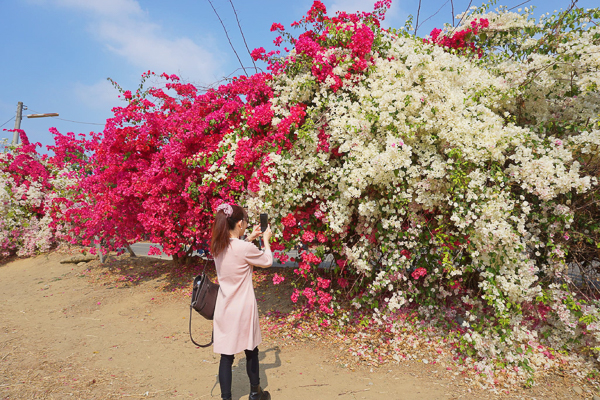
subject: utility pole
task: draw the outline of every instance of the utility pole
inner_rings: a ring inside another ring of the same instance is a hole
[[[23,102],[18,102],[16,116],[15,124],[14,128],[15,130],[20,129],[22,117],[23,106]],[[19,136],[18,132],[14,131],[13,136],[12,145],[15,146],[17,145],[19,140]]]
[[[23,102],[18,102],[16,116],[15,124],[14,126],[15,132],[13,133],[12,146],[18,145],[19,139],[19,134],[15,131],[21,128],[22,114],[23,110],[27,110],[27,107],[23,105]],[[27,115],[27,118],[34,118],[53,117],[57,117],[60,115],[57,113],[45,113],[43,114],[33,114]]]

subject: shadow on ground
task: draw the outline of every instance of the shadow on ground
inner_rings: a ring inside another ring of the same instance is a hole
[[[218,282],[213,261],[194,257],[191,263],[180,265],[171,260],[164,260],[142,256],[132,257],[125,254],[120,256],[109,255],[105,263],[101,263],[97,260],[88,263],[83,273],[94,283],[113,289],[124,289],[146,285],[150,285],[164,293],[176,293],[191,296],[193,278],[203,272],[207,274],[213,282]],[[290,301],[290,296],[293,290],[292,281],[296,276],[290,268],[273,267],[267,269],[255,268],[254,275],[255,292],[260,314],[275,312],[279,314],[286,314],[292,311],[294,304]],[[273,284],[273,277],[275,273],[286,278],[283,282],[277,285]]]

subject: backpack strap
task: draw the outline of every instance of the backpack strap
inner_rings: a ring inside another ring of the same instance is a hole
[[[191,341],[197,346],[204,348],[208,347],[212,345],[214,340],[214,329],[211,335],[211,340],[208,344],[204,345],[199,344],[196,342],[194,340],[192,336],[192,328],[191,324],[192,316],[192,312],[193,308],[191,304],[190,306],[190,310],[189,327],[189,332]]]

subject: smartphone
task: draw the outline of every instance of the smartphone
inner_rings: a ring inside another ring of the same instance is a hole
[[[268,214],[264,213],[260,215],[261,232],[265,232],[268,227]]]

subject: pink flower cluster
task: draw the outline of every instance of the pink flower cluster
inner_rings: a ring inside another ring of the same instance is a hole
[[[162,253],[158,247],[154,246],[150,246],[148,254],[149,256],[154,255],[162,255]]]
[[[289,213],[286,217],[282,218],[282,224],[286,227],[292,227],[296,226],[297,222],[293,214]]]
[[[489,20],[482,18],[471,21],[471,28],[470,28],[455,32],[450,36],[442,35],[442,30],[437,28],[433,29],[430,34],[430,41],[441,46],[453,49],[473,52],[477,54],[481,57],[482,53],[482,50],[477,48],[473,40],[479,33],[481,30],[489,27]]]
[[[300,291],[298,289],[294,289],[292,295],[291,294],[291,299],[293,303],[297,303],[298,299],[299,301]]]
[[[231,82],[216,89],[202,92],[192,85],[180,83],[178,76],[163,74],[166,90],[153,88],[145,92],[125,93],[129,100],[126,106],[114,108],[114,117],[108,120],[104,132],[84,145],[93,153],[79,182],[80,196],[73,201],[78,205],[69,209],[64,220],[74,226],[71,233],[73,240],[88,245],[95,236],[103,239],[107,249],[113,249],[134,241],[148,240],[161,244],[164,253],[177,259],[186,255],[181,249],[192,244],[188,251],[204,247],[209,240],[214,208],[223,201],[233,202],[238,195],[246,190],[257,191],[260,183],[270,181],[268,158],[263,149],[274,146],[290,146],[288,135],[292,127],[302,123],[305,108],[296,106],[288,119],[279,127],[271,127],[272,112],[269,101],[274,94],[268,83],[271,78],[269,74],[260,73],[249,77],[236,77]],[[222,138],[244,122],[256,133],[237,142],[235,164],[229,167],[227,179],[204,184],[203,180],[212,164],[220,165],[227,154],[226,149],[219,148]],[[146,72],[142,80],[155,75],[151,72]],[[171,96],[167,90],[175,92],[177,96]],[[69,155],[73,152],[62,146]]]
[[[307,229],[308,230],[305,230],[302,236],[303,241],[309,243],[314,241],[315,239],[315,234],[311,231]]]
[[[330,286],[331,280],[318,277],[317,280],[317,286],[323,289],[327,289]]]
[[[411,275],[415,280],[417,280],[422,277],[427,275],[427,271],[425,268],[421,267],[419,267],[412,272]]]
[[[302,25],[312,28],[301,34],[297,39],[291,37],[290,42],[295,46],[296,56],[289,59],[272,59],[272,55],[280,55],[279,51],[266,52],[265,48],[258,48],[251,52],[253,60],[263,60],[268,62],[268,68],[275,76],[285,72],[288,66],[296,61],[298,57],[306,58],[305,62],[310,65],[310,70],[320,83],[330,79],[334,82],[331,88],[334,93],[346,84],[352,84],[353,74],[363,73],[372,61],[371,53],[375,36],[372,26],[379,28],[380,22],[391,5],[391,0],[377,1],[374,13],[366,13],[350,14],[339,11],[335,17],[327,17],[327,9],[321,1],[315,1],[306,15],[298,22],[291,23],[292,28]],[[332,37],[345,37],[344,43],[337,44],[352,50],[351,54],[340,57],[327,54]],[[333,73],[335,67],[343,63],[350,65],[349,71],[342,76]],[[284,26],[275,22],[271,27],[271,31],[284,32]],[[283,40],[281,35],[274,40],[275,46],[280,46]],[[352,32],[352,35],[341,35],[345,32]]]
[[[287,254],[283,253],[275,253],[274,256],[282,263],[286,263],[290,258]]]
[[[31,256],[38,252],[47,251],[61,239],[66,226],[58,220],[63,214],[63,207],[68,207],[72,202],[63,196],[73,188],[65,187],[70,177],[76,176],[85,163],[81,159],[85,150],[79,145],[81,141],[75,138],[73,133],[64,136],[55,134],[56,146],[48,146],[50,150],[56,149],[54,157],[36,152],[41,143],[30,143],[24,131],[18,130],[22,144],[13,149],[8,153],[0,153],[0,184],[5,194],[3,208],[10,213],[0,216],[0,256],[5,257],[14,254],[21,256]]]
[[[347,279],[343,278],[338,278],[337,281],[338,285],[343,289],[347,288],[349,285],[349,283]]]
[[[307,263],[318,264],[322,263],[322,259],[314,254],[314,253],[307,251],[308,252],[303,252],[301,255],[302,260]]]
[[[69,227],[70,241],[92,247],[97,239],[102,245],[103,251],[114,250],[132,242],[143,240],[159,243],[162,249],[152,247],[148,253],[172,255],[176,260],[191,254],[192,250],[205,249],[209,241],[214,208],[223,202],[236,202],[242,194],[259,192],[262,185],[268,185],[276,178],[270,154],[281,154],[291,149],[298,139],[298,130],[304,123],[307,113],[307,103],[289,103],[280,121],[270,103],[274,95],[271,83],[274,74],[293,73],[288,68],[296,63],[322,83],[327,82],[333,92],[354,84],[373,62],[375,37],[390,0],[378,1],[374,13],[340,13],[330,18],[323,3],[316,0],[304,18],[291,25],[307,27],[295,40],[287,32],[282,24],[274,23],[270,30],[281,34],[275,41],[279,46],[285,37],[295,46],[296,56],[283,59],[272,58],[280,51],[268,51],[261,47],[252,52],[253,59],[267,61],[271,72],[233,78],[231,82],[205,92],[190,84],[182,83],[176,75],[157,75],[149,70],[142,75],[142,83],[151,78],[163,79],[163,88],[141,86],[137,91],[121,90],[125,104],[115,108],[102,133],[93,135],[88,139],[55,133],[56,140],[54,164],[59,168],[73,164],[73,176],[77,181],[76,190],[59,200],[65,215],[56,214],[56,223]],[[302,242],[312,248],[342,243],[343,235],[330,233],[327,215],[316,201],[294,209],[281,220],[284,228],[282,237],[273,243],[273,249],[280,251]],[[317,290],[315,304],[329,312],[329,295],[322,290],[330,290],[331,280],[318,277],[321,259],[309,251],[302,253],[297,273]],[[34,178],[46,182],[44,168],[35,173],[35,162],[28,162],[29,171],[22,170],[23,162],[17,160],[10,165],[19,184],[28,185]],[[319,132],[319,151],[328,153],[333,160],[344,156],[330,144],[325,128]],[[248,131],[235,139],[235,157],[228,158],[233,147],[229,141],[230,134]],[[351,52],[342,56],[331,54],[331,47],[347,47]],[[347,279],[337,281],[341,288],[349,286]],[[340,64],[347,73],[334,74]],[[277,256],[283,263],[289,259],[284,253]],[[346,273],[344,261],[339,272]],[[30,145],[24,141],[23,149]]]
[[[271,32],[277,31],[281,31],[285,30],[284,26],[282,24],[278,23],[273,23],[270,29]]]
[[[276,273],[275,273],[273,277],[273,284],[277,285],[281,283],[285,280],[285,277],[280,275]]]

